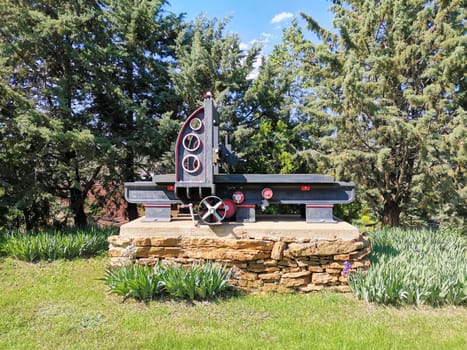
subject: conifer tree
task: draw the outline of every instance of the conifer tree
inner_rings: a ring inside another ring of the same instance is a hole
[[[466,62],[465,11],[462,1],[425,0],[385,0],[345,1],[335,0],[332,9],[335,15],[334,23],[337,33],[325,32],[311,17],[304,15],[311,29],[321,37],[322,41],[307,52],[304,61],[304,71],[308,73],[309,102],[310,112],[322,117],[336,133],[323,144],[322,150],[333,160],[338,176],[352,176],[363,189],[359,193],[378,213],[383,223],[389,225],[400,225],[402,212],[406,221],[412,213],[420,219],[452,215],[462,219],[465,215],[466,189],[465,185],[466,162],[465,128],[466,122]]]

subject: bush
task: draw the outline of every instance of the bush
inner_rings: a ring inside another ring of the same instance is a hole
[[[418,305],[424,304],[433,306],[450,305],[465,305],[467,301],[467,266],[466,262],[467,246],[467,239],[454,230],[444,229],[438,231],[422,230],[382,229],[370,233],[373,250],[371,255],[372,265],[365,274],[359,271],[349,274],[349,285],[357,296],[367,301],[395,305],[407,304]]]
[[[63,231],[45,231],[21,233],[16,232],[5,234],[0,241],[0,253],[22,260],[33,262],[44,260],[71,259],[80,257],[84,258],[94,256],[108,249],[107,237],[111,234],[115,233],[115,229],[109,228],[91,228],[87,229],[82,229]]]
[[[180,265],[174,264],[169,265],[157,264],[152,268],[145,265],[140,265],[136,264],[115,268],[111,268],[107,269],[104,280],[106,284],[110,289],[110,292],[124,297],[124,300],[131,297],[137,300],[146,302],[166,297],[193,301],[194,300],[203,300],[212,299],[233,292],[233,289],[229,282],[231,275],[231,271],[211,263],[195,264],[187,268]]]

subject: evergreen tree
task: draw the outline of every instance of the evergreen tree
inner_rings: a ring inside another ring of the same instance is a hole
[[[108,190],[120,189],[123,182],[137,180],[154,169],[154,163],[170,148],[171,140],[175,137],[178,124],[170,121],[174,117],[180,102],[176,96],[169,78],[169,64],[174,62],[173,46],[180,30],[182,17],[166,12],[164,8],[168,2],[164,0],[110,0],[103,2],[103,21],[107,26],[106,37],[107,43],[94,54],[99,56],[100,63],[94,71],[93,84],[93,105],[92,109],[96,116],[96,125],[104,139],[107,156],[104,160],[109,173],[104,185],[113,184]],[[138,216],[136,204],[128,203],[127,212],[130,221]]]
[[[276,173],[308,173],[322,170],[320,162],[310,155],[321,133],[319,119],[312,114],[306,113],[303,108],[307,95],[305,80],[309,75],[304,70],[304,62],[310,49],[311,43],[305,39],[302,30],[294,18],[291,26],[283,31],[282,43],[276,46],[271,54],[263,61],[258,77],[246,95],[247,102],[251,107],[253,112],[248,124],[249,135],[244,150],[248,159],[249,171],[253,172]]]
[[[38,198],[42,202],[45,209],[51,205],[47,193],[60,196],[68,200],[76,226],[85,225],[84,201],[87,193],[100,169],[99,165],[93,161],[96,151],[94,138],[88,129],[92,117],[87,111],[88,91],[85,83],[89,74],[86,67],[90,65],[86,52],[95,40],[96,25],[100,7],[96,1],[81,0],[72,2],[62,1],[32,1],[16,2],[2,1],[0,9],[3,25],[0,31],[0,55],[2,63],[1,75],[2,105],[1,117],[5,127],[3,134],[2,181],[12,196],[8,195],[8,205],[22,209],[27,228],[38,223],[31,222],[29,213],[37,210]]]
[[[104,1],[81,0],[72,2],[62,1],[46,1],[2,2],[0,9],[4,25],[0,31],[0,44],[2,107],[0,114],[2,130],[1,184],[3,189],[0,193],[4,206],[15,207],[23,211],[26,222],[30,208],[37,208],[39,200],[45,209],[51,208],[51,197],[60,197],[68,202],[75,225],[84,226],[87,221],[85,206],[89,192],[98,181],[104,184],[136,180],[138,169],[155,161],[169,146],[176,127],[166,112],[175,110],[177,105],[167,71],[169,62],[173,59],[171,47],[178,33],[181,17],[164,12],[165,1]],[[129,206],[129,218],[136,218],[136,206]]]
[[[401,224],[401,213],[414,214],[421,219],[450,214],[464,219],[466,196],[465,178],[466,158],[465,129],[466,122],[465,101],[465,71],[466,65],[465,8],[461,1],[388,0],[336,1],[332,7],[337,34],[328,33],[317,25],[307,14],[309,28],[322,37],[322,43],[314,46],[304,61],[304,68],[308,75],[309,100],[310,112],[325,119],[337,134],[328,138],[322,149],[333,160],[338,176],[351,176],[365,189],[359,193],[378,213],[384,225],[397,225]]]

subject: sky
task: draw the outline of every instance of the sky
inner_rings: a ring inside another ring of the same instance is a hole
[[[331,6],[331,1],[327,0],[168,0],[170,5],[166,9],[175,13],[186,13],[185,18],[189,21],[193,20],[201,14],[205,13],[209,19],[214,17],[221,19],[228,16],[232,17],[226,29],[232,33],[238,33],[242,44],[242,49],[248,49],[256,41],[261,41],[263,44],[263,52],[267,54],[271,52],[275,44],[281,41],[282,30],[288,26],[294,16],[298,16],[301,11],[311,16],[322,26],[329,29],[332,27],[332,15],[328,8]],[[304,23],[302,20],[298,23]]]

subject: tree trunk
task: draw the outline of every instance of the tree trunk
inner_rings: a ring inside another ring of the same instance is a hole
[[[85,197],[80,190],[75,188],[70,188],[70,207],[73,211],[74,225],[77,227],[82,228],[87,225],[87,216],[84,210]]]
[[[384,225],[387,226],[400,226],[400,219],[401,209],[398,202],[392,199],[388,199],[390,200],[385,200],[384,205],[384,207],[381,213],[382,220]]]

